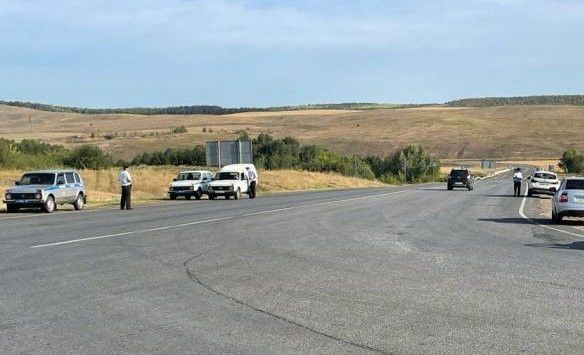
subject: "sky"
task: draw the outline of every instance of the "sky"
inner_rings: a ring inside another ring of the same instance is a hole
[[[0,100],[14,100],[93,108],[211,104],[229,107],[260,107],[303,104],[352,102],[431,103],[473,97],[584,93],[584,0],[353,0],[349,1],[295,0],[0,0]]]

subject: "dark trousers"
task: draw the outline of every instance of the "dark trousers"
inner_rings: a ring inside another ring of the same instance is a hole
[[[127,209],[131,209],[131,185],[127,186],[122,186],[120,207],[122,210]]]
[[[250,193],[250,197],[255,197],[256,195],[256,181],[251,181],[249,187]]]
[[[514,196],[520,196],[521,192],[521,182],[519,181],[514,181]]]

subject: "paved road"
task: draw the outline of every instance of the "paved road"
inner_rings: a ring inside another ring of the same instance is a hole
[[[513,198],[509,175],[476,184],[475,191],[446,191],[442,185],[265,196],[252,200],[190,201],[126,211],[111,210],[41,214],[0,215],[0,353],[32,352],[135,353],[297,353],[499,353],[504,352],[579,353],[584,346],[584,239],[580,239],[582,222],[553,229],[538,214],[538,199],[526,199],[524,214],[534,219],[530,222],[519,215],[522,198]]]

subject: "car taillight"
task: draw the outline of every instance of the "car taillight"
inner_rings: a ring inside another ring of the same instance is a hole
[[[568,201],[568,194],[564,192],[560,197],[559,202],[562,203],[567,203]]]

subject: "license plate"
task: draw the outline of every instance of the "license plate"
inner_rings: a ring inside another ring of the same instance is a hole
[[[27,201],[25,200],[16,200],[16,203],[24,203]]]
[[[580,203],[584,203],[584,196],[582,195],[574,195],[573,199],[574,199],[575,202]]]

